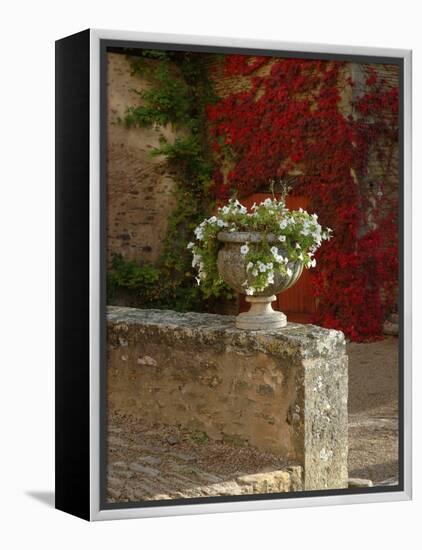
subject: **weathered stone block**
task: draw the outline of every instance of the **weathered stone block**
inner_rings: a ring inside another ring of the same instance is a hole
[[[199,435],[240,445],[249,445],[284,456],[288,462],[302,466],[304,489],[347,488],[347,360],[343,333],[310,325],[290,324],[276,331],[243,331],[235,328],[234,317],[206,314],[110,307],[108,311],[108,410],[135,416],[142,420],[182,426]]]

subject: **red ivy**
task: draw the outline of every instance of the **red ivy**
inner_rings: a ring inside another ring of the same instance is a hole
[[[374,228],[361,235],[365,210],[361,191],[354,175],[365,175],[370,147],[380,139],[395,141],[397,137],[398,88],[388,88],[378,81],[375,71],[371,70],[366,82],[366,92],[354,104],[356,116],[344,116],[340,109],[340,82],[352,87],[354,83],[341,77],[343,63],[320,61],[232,55],[225,58],[224,75],[250,75],[251,85],[248,90],[232,94],[207,108],[214,151],[219,161],[220,169],[215,172],[215,194],[219,199],[228,196],[234,188],[240,196],[250,194],[274,177],[284,177],[294,169],[300,174],[295,192],[299,194],[305,189],[322,224],[334,228],[334,238],[322,247],[317,257],[319,267],[312,276],[314,292],[318,302],[318,312],[314,320],[324,326],[343,330],[351,340],[362,341],[380,338],[385,313],[394,303],[398,277],[397,248],[396,199],[384,200],[383,215],[378,214]],[[264,77],[251,74],[267,64]],[[232,165],[227,177],[223,178],[223,166]]]

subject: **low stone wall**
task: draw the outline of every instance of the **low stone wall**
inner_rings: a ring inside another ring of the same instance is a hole
[[[287,461],[302,466],[304,490],[347,487],[347,361],[343,333],[310,325],[289,324],[279,331],[242,331],[234,327],[234,317],[217,315],[114,307],[108,309],[108,369],[107,382],[109,411],[132,415],[142,420],[180,426],[215,439],[242,445],[249,445],[284,456]]]

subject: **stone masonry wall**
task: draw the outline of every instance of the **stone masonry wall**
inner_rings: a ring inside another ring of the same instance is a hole
[[[240,445],[248,445],[283,456],[289,462],[302,466],[304,473],[303,485],[305,489],[341,488],[347,486],[347,359],[343,333],[310,325],[289,324],[285,329],[272,332],[242,331],[235,328],[233,317],[206,314],[110,307],[108,314],[108,360],[107,381],[108,411],[115,413],[131,415],[145,421],[181,426],[194,432],[205,433],[210,438]]]
[[[147,81],[137,75],[132,75],[130,62],[126,55],[114,53],[107,53],[107,100],[108,104],[107,111],[108,118],[107,125],[107,228],[108,260],[114,252],[120,254],[126,259],[155,262],[158,258],[167,229],[168,218],[175,205],[173,193],[175,186],[175,182],[163,158],[150,156],[151,150],[159,145],[159,138],[162,133],[170,141],[177,135],[169,128],[129,128],[122,122],[128,107],[139,104],[139,97],[134,90],[144,90],[148,85]]]

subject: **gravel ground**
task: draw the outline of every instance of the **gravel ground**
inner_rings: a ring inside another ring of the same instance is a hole
[[[139,501],[143,500],[276,492],[295,489],[300,470],[279,457],[250,448],[244,448],[205,439],[203,433],[193,434],[172,427],[142,424],[129,417],[114,416],[109,419],[108,502]],[[349,366],[349,477],[371,479],[375,485],[396,484],[397,480],[398,447],[397,443],[398,423],[398,347],[396,338],[390,337],[379,342],[364,344],[348,344]]]
[[[388,337],[381,341],[367,344],[360,344],[352,343],[348,345],[349,366],[349,477],[369,478],[376,484],[397,483],[398,473],[398,339],[394,337]]]
[[[238,447],[205,439],[203,434],[191,434],[183,430],[162,425],[142,424],[130,417],[114,415],[109,422],[108,453],[108,502],[117,502],[227,495],[234,495],[271,492],[282,492],[300,489],[301,468],[287,463],[279,457],[247,447]]]

